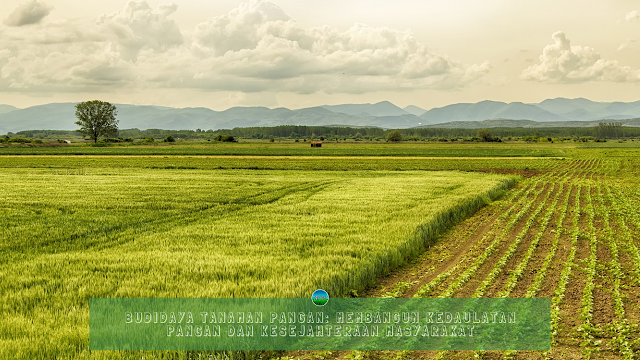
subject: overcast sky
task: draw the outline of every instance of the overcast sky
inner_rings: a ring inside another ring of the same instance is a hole
[[[73,102],[97,99],[118,103],[149,104],[180,107],[201,106],[219,110],[235,106],[258,106],[299,108],[327,104],[379,102],[386,99],[402,107],[413,104],[427,109],[459,102],[474,102],[483,100],[535,102],[554,97],[583,97],[598,101],[640,101],[640,3],[635,0],[447,0],[326,0],[322,1],[278,0],[237,1],[233,0],[111,1],[77,0],[1,0],[0,5],[0,103],[23,107],[52,102]]]

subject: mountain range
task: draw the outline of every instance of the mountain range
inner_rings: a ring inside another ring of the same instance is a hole
[[[640,126],[639,121],[619,121],[640,118],[640,102],[596,102],[582,98],[573,99],[555,98],[532,104],[517,102],[507,103],[487,100],[475,103],[460,103],[426,110],[414,105],[401,108],[388,101],[371,104],[353,104],[329,105],[299,109],[256,107],[233,107],[223,111],[215,111],[204,107],[192,108],[178,108],[143,105],[117,104],[119,127],[145,129],[156,128],[172,130],[191,129],[219,129],[240,127],[290,125],[325,126],[366,126],[388,128],[433,127],[462,127],[469,128],[502,126],[519,127],[552,126],[595,126],[600,120],[617,120],[628,126]],[[75,103],[51,103],[21,109],[8,105],[0,105],[0,134],[25,130],[47,129],[52,130],[76,130]]]

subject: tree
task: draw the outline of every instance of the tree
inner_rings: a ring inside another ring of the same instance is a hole
[[[402,135],[400,131],[399,130],[395,130],[388,133],[387,137],[387,141],[396,142],[398,142],[402,140]]]
[[[612,122],[610,123],[600,122],[597,129],[597,133],[600,138],[616,138],[620,137],[623,133],[622,132],[622,123]]]
[[[116,107],[110,103],[98,100],[77,103],[75,115],[78,119],[75,123],[80,126],[79,132],[86,136],[90,137],[96,144],[99,137],[116,136],[118,128],[117,129],[118,121],[115,117],[117,114]]]
[[[487,129],[482,129],[477,131],[477,137],[481,138],[483,142],[493,142],[494,140],[492,133]]]

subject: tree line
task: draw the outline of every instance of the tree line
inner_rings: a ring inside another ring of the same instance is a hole
[[[192,140],[215,140],[220,135],[230,135],[236,138],[255,139],[285,138],[292,139],[318,139],[322,138],[327,140],[344,139],[376,139],[385,140],[387,136],[394,129],[338,127],[302,126],[285,125],[273,127],[259,127],[210,130],[119,129],[112,137],[128,140],[154,138],[160,140],[170,136],[175,139]],[[634,127],[622,126],[618,123],[602,123],[596,127],[518,128],[492,128],[488,129],[494,138],[558,138],[587,137],[605,139],[621,139],[635,137],[640,137],[640,128]],[[398,129],[403,139],[459,139],[479,137],[483,137],[479,129],[431,128],[412,128],[408,129]],[[50,139],[77,136],[77,131],[53,130],[27,130],[7,135],[28,138]]]

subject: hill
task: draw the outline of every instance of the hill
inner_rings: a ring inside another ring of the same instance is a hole
[[[564,127],[593,126],[604,120],[623,122],[626,126],[639,126],[632,119],[640,118],[640,101],[627,103],[619,102],[596,102],[581,98],[573,99],[557,98],[545,100],[537,104],[527,104],[520,102],[508,103],[488,100],[475,103],[459,103],[425,111],[417,106],[411,105],[402,109],[387,101],[371,104],[353,104],[329,105],[299,109],[256,107],[235,107],[222,111],[216,111],[205,107],[187,108],[178,108],[144,105],[117,104],[119,128],[183,130],[210,129],[214,130],[241,127],[257,127],[287,125],[328,126],[332,125],[362,127],[407,128],[426,126],[475,128],[480,127],[525,127],[558,126]],[[0,134],[25,130],[49,129],[54,130],[76,130],[74,103],[52,103],[20,109],[9,105],[0,105]]]

